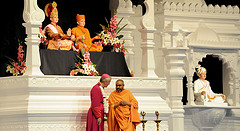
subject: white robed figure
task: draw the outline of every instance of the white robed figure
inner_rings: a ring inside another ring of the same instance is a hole
[[[205,80],[206,78],[206,69],[203,67],[198,67],[197,70],[197,74],[199,78],[200,79],[197,79],[194,83],[194,92],[196,100],[196,101],[201,102],[206,101],[206,102],[223,103],[225,100],[226,96],[223,94],[217,94],[213,92],[211,88],[210,83],[209,81]]]

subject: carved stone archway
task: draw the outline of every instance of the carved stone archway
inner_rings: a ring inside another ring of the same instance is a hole
[[[192,84],[195,68],[198,64],[199,60],[201,62],[203,58],[207,56],[208,55],[213,55],[218,56],[219,60],[222,60],[224,68],[223,73],[227,74],[229,78],[227,82],[229,86],[228,93],[229,91],[228,98],[229,99],[228,101],[230,105],[237,105],[238,101],[237,97],[238,98],[239,97],[236,91],[237,87],[236,73],[238,58],[238,51],[236,50],[225,50],[207,49],[195,48],[191,48],[187,54],[188,57],[187,58],[185,67],[188,83],[187,85],[188,89],[188,105],[195,105],[193,95],[193,82]],[[235,96],[235,98],[231,98],[234,96]],[[227,81],[222,80],[225,82]],[[227,87],[222,87],[225,88]]]

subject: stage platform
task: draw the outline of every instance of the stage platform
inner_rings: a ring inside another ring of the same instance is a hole
[[[90,89],[99,81],[100,77],[68,76],[55,76],[46,75],[44,76],[28,76],[6,77],[0,78],[0,130],[3,131],[22,131],[33,131],[37,130],[40,131],[44,130],[51,131],[81,131],[85,130],[86,124],[86,119],[87,111],[90,106]],[[145,119],[147,119],[146,130],[156,130],[156,124],[152,121],[156,119],[155,111],[159,111],[160,115],[159,118],[163,120],[160,125],[161,130],[168,130],[168,126],[167,122],[171,111],[165,99],[166,95],[166,79],[162,78],[153,78],[131,77],[113,77],[112,82],[106,90],[108,96],[115,88],[115,82],[118,78],[125,80],[125,88],[131,91],[139,102],[139,113],[144,110],[147,114]],[[137,130],[142,130],[142,125],[137,126]]]

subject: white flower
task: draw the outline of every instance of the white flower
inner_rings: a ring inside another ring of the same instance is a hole
[[[25,69],[24,69],[20,72],[24,74],[26,71]]]
[[[108,40],[111,41],[109,42],[113,44],[114,42],[114,40]]]
[[[104,44],[108,44],[108,40],[106,39],[104,39],[103,42]]]
[[[105,37],[103,38],[109,38],[109,35],[107,34],[102,35]]]
[[[118,38],[114,38],[113,43],[114,41],[114,45],[115,44],[120,42]]]
[[[87,64],[83,64],[84,71],[85,70],[87,69]]]
[[[90,65],[90,69],[92,72],[94,68],[93,65]]]
[[[89,75],[91,73],[90,70],[85,70],[86,75]]]
[[[11,73],[11,68],[12,70],[11,65],[8,65],[7,68],[6,72],[10,71]]]

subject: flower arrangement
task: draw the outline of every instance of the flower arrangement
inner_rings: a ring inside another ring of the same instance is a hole
[[[21,42],[19,42],[18,53],[18,58],[17,56],[18,60],[17,61],[13,60],[14,59],[8,58],[10,59],[9,63],[11,63],[7,65],[7,69],[6,72],[10,72],[14,76],[23,75],[21,74],[25,73],[26,69],[27,69],[25,60],[24,59],[24,54],[23,45],[22,47]]]
[[[107,27],[101,24],[99,25],[102,27],[103,31],[100,31],[102,32],[98,34],[101,39],[101,41],[99,41],[95,44],[103,44],[105,46],[112,46],[114,47],[114,51],[119,52],[123,52],[125,54],[126,50],[127,51],[124,45],[125,41],[121,42],[120,39],[123,38],[123,35],[118,35],[123,28],[127,26],[127,24],[126,24],[120,28],[119,25],[123,19],[123,17],[118,23],[117,21],[118,15],[117,17],[116,12],[112,18],[111,18],[110,22],[105,18],[106,21],[108,25]]]
[[[40,43],[44,46],[47,46],[48,45],[48,41],[46,36],[45,35],[44,31],[42,30],[42,26],[39,26],[39,32],[38,36],[40,39]],[[45,48],[47,47],[43,47]]]
[[[90,54],[87,50],[87,52],[85,52],[84,56],[83,54],[84,59],[83,59],[78,56],[78,58],[81,60],[77,63],[75,63],[75,65],[74,69],[70,72],[70,76],[74,76],[78,74],[79,73],[83,75],[90,76],[98,76],[99,74],[95,67],[97,66],[91,62],[90,58]]]

